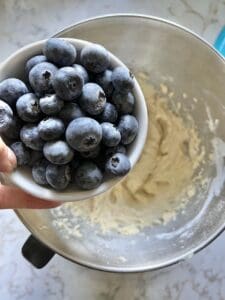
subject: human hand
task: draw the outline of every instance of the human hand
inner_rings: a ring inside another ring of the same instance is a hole
[[[44,208],[44,209],[57,207],[60,203],[59,202],[47,201],[33,196],[15,187],[11,187],[0,184],[0,209],[27,208],[40,209]],[[13,152],[10,148],[5,145],[0,137],[0,172],[9,173],[15,169],[16,165],[16,158]]]

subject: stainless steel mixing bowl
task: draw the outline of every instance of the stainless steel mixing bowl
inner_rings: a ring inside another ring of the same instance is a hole
[[[200,99],[192,113],[209,152],[213,149],[211,142],[215,136],[220,137],[214,140],[214,146],[217,152],[217,166],[207,161],[204,171],[210,179],[208,187],[189,200],[184,213],[178,213],[176,220],[172,221],[165,226],[159,225],[152,228],[148,228],[133,236],[123,236],[116,234],[103,235],[94,231],[86,224],[83,228],[83,237],[68,239],[53,227],[54,218],[49,211],[37,210],[17,210],[17,215],[36,238],[55,252],[70,260],[96,269],[119,272],[134,272],[157,269],[177,262],[189,257],[201,249],[221,233],[225,225],[225,190],[223,186],[225,177],[224,172],[223,158],[225,154],[223,140],[225,140],[225,63],[222,57],[209,45],[196,35],[185,29],[174,24],[161,19],[137,15],[112,15],[92,19],[73,25],[57,34],[57,36],[83,39],[103,44],[113,52],[133,70],[136,75],[140,70],[149,73],[154,84],[159,85],[163,78],[174,78],[170,83],[175,92],[175,101],[180,101],[182,93],[186,92],[190,98],[194,97]],[[41,262],[41,255],[37,253],[37,243],[33,239],[28,241],[23,249],[24,255],[39,267],[43,266],[54,253],[48,250],[46,260]],[[212,119],[218,119],[219,123],[216,132],[210,132],[207,122],[208,116],[204,106],[205,102],[210,108]],[[184,101],[183,106],[188,105],[188,101]],[[42,251],[47,250],[42,244]]]

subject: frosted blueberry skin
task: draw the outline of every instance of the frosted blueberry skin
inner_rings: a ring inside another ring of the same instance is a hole
[[[121,142],[123,145],[127,145],[131,144],[134,140],[138,132],[138,122],[136,118],[134,116],[130,115],[125,115],[123,116],[122,116],[117,127],[120,132],[121,136]]]
[[[28,165],[29,162],[31,157],[30,155],[30,151],[22,142],[18,141],[10,145],[10,147],[14,153],[17,159],[17,165],[19,166]]]
[[[38,128],[36,124],[32,124],[28,123],[21,128],[20,134],[20,138],[23,143],[29,148],[33,150],[40,151],[42,151],[44,145],[44,141],[40,137]]]
[[[59,138],[63,135],[65,131],[65,127],[63,121],[59,118],[53,117],[49,117],[44,119],[38,124],[39,135],[43,140],[48,141],[54,140]]]
[[[126,94],[116,91],[114,91],[112,95],[112,102],[115,106],[119,114],[120,112],[121,116],[123,114],[132,114],[134,109],[135,101],[135,99],[132,93],[129,92]]]
[[[71,169],[69,165],[64,165],[58,166],[60,165],[49,164],[46,169],[46,178],[49,185],[56,190],[62,190],[66,189],[69,184],[71,180]]]
[[[43,148],[43,152],[46,159],[53,164],[59,165],[63,165],[68,163],[71,162],[74,156],[74,154],[73,150],[69,147],[67,143],[61,140],[57,141],[52,141],[45,143],[44,147]]]
[[[100,73],[104,71],[109,67],[110,63],[110,57],[108,52],[103,46],[96,44],[91,44],[84,47],[81,52],[81,64],[89,71],[95,73]]]
[[[101,122],[105,122],[116,123],[118,117],[118,113],[116,107],[112,103],[106,102],[106,104],[102,113],[98,116],[98,120]]]
[[[16,103],[16,108],[18,115],[23,121],[31,123],[39,121],[41,119],[42,115],[39,104],[39,100],[35,94],[31,93],[27,93],[19,98]]]
[[[83,152],[90,151],[96,148],[99,143],[101,142],[102,136],[102,129],[100,124],[95,120],[91,118],[85,117],[81,117],[83,118],[78,118],[69,123],[69,124],[66,130],[66,139],[68,143],[73,149],[78,151],[79,152]]]
[[[61,110],[58,116],[62,121],[66,124],[70,123],[71,121],[77,118],[84,117],[85,115],[85,113],[83,112],[78,104],[73,102],[66,102],[64,106]]]
[[[14,107],[16,102],[18,98],[25,94],[29,92],[27,87],[24,82],[16,78],[9,78],[0,82],[0,99],[4,100],[6,103],[12,107]]]
[[[47,58],[47,60],[55,64],[60,67],[69,66],[71,66],[75,61],[77,54],[77,52],[75,46],[63,39],[57,38],[51,38],[46,41],[46,42],[43,48],[43,52],[44,54]]]
[[[126,67],[119,66],[114,69],[112,73],[112,83],[115,89],[121,93],[126,93],[130,92],[134,88],[134,84],[133,75]]]
[[[29,73],[29,81],[31,86],[34,91],[39,97],[43,96],[47,94],[51,94],[54,92],[53,89],[53,79],[58,69],[56,66],[51,63],[47,62],[43,62],[34,66]]]
[[[49,162],[45,159],[41,159],[36,162],[32,168],[32,176],[35,182],[40,185],[47,185],[48,183],[46,177],[46,169],[49,164]]]
[[[39,102],[40,108],[43,113],[47,115],[54,115],[60,112],[64,106],[64,101],[56,95],[54,94],[50,95],[47,95],[41,98],[40,98]]]
[[[32,68],[36,65],[42,62],[47,62],[47,58],[43,55],[37,55],[35,56],[30,58],[27,62],[25,66],[25,72],[28,77],[29,75],[29,73]]]
[[[89,80],[89,75],[87,71],[82,65],[78,64],[73,64],[72,66],[81,77],[83,78],[84,84],[88,82]]]
[[[112,175],[119,176],[123,176],[127,174],[130,171],[131,167],[130,161],[126,155],[121,153],[117,153],[110,157],[106,163],[105,168],[106,172]]]
[[[114,89],[112,82],[112,71],[108,69],[103,72],[99,74],[96,75],[95,80],[96,83],[101,86],[105,93],[107,97],[109,97],[111,96]]]
[[[76,169],[75,174],[75,181],[78,187],[85,190],[90,190],[96,188],[102,183],[103,177],[101,170],[97,167],[97,165],[92,162],[87,161],[83,163]]]
[[[64,67],[60,69],[56,72],[56,73],[53,80],[53,87],[57,96],[61,98],[65,101],[73,101],[81,95],[84,82],[83,79],[77,71],[72,67]]]
[[[120,132],[114,125],[114,124],[107,122],[105,122],[101,124],[102,130],[102,142],[105,146],[109,147],[113,147],[117,146],[120,142],[121,140],[121,136]]]
[[[106,96],[102,88],[98,85],[94,83],[88,83],[83,86],[81,97],[79,99],[79,103],[82,109],[87,113],[94,116],[100,114],[104,110],[106,103]]]
[[[10,139],[14,140],[18,140],[20,136],[20,131],[23,125],[23,121],[18,117],[14,115],[9,124],[9,126],[5,132],[4,131],[4,136]],[[1,116],[0,118],[1,120]]]
[[[11,123],[12,123],[13,117],[13,112],[11,108],[8,104],[1,100],[0,101],[0,133],[5,133],[8,129],[9,128]]]
[[[106,159],[107,159],[114,155],[114,154],[119,153],[126,154],[126,150],[125,146],[118,144],[120,145],[118,145],[114,147],[110,147],[106,148],[105,153],[104,152]]]

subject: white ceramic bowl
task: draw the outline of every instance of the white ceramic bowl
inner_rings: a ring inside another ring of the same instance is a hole
[[[56,191],[50,188],[38,185],[33,181],[30,168],[22,167],[24,168],[19,168],[11,174],[6,177],[7,181],[19,187],[32,195],[49,200],[74,201],[88,199],[106,191],[111,188],[117,183],[125,177],[120,177],[111,179],[107,179],[96,189],[85,191],[78,189],[74,186],[70,186],[64,191]],[[136,99],[136,105],[134,114],[139,122],[139,129],[138,134],[134,142],[128,147],[128,154],[132,168],[138,160],[142,152],[147,135],[148,125],[148,119],[147,110],[144,97],[138,82],[134,79],[135,83],[133,93]],[[26,61],[33,56],[41,53],[45,40],[43,40],[28,45],[22,48],[13,54],[5,61],[0,65],[0,81],[10,77],[16,77],[24,80],[24,70]],[[84,40],[72,39],[66,39],[75,46],[78,51],[90,43]],[[124,66],[124,64],[110,52],[111,64],[113,67],[118,66]]]

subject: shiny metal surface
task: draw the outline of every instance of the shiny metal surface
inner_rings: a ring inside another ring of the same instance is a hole
[[[140,71],[147,72],[155,86],[161,83],[162,77],[172,77],[171,87],[176,91],[176,100],[180,101],[180,96],[184,91],[191,97],[202,99],[197,105],[196,109],[191,112],[204,139],[207,150],[211,151],[211,140],[214,136],[209,131],[206,121],[207,115],[203,105],[205,101],[211,110],[212,118],[220,120],[216,135],[225,141],[225,133],[224,129],[225,111],[224,101],[225,89],[224,81],[225,75],[225,62],[213,48],[197,36],[181,27],[163,20],[146,16],[124,15],[116,15],[91,19],[75,25],[59,33],[58,36],[84,39],[103,44],[129,66],[130,66],[136,75]],[[176,220],[165,226],[159,226],[145,230],[134,236],[126,237],[115,234],[105,236],[95,231],[88,225],[84,225],[83,238],[67,239],[53,227],[54,219],[49,211],[37,211],[18,210],[17,213],[23,222],[37,238],[61,255],[75,262],[94,268],[107,271],[122,272],[135,272],[155,269],[172,264],[189,257],[202,248],[212,240],[225,228],[225,190],[219,191],[214,198],[207,190],[201,191],[189,201],[184,214],[178,214]],[[211,177],[215,176],[215,166],[207,162],[204,171],[207,176]],[[188,101],[182,105],[188,107]],[[119,260],[123,256],[127,260]]]

